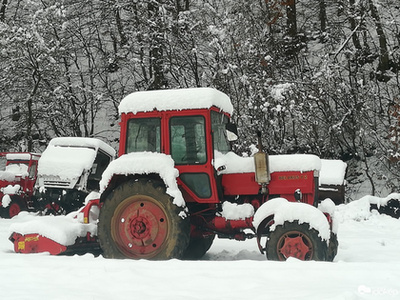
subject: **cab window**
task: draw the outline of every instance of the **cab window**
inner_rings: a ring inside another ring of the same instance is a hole
[[[211,111],[211,121],[212,125],[214,150],[216,150],[222,153],[226,153],[230,151],[231,149],[227,136],[226,126],[228,122],[228,118],[225,114],[219,113],[215,111]]]
[[[129,119],[127,129],[127,134],[126,153],[135,152],[147,151],[154,152],[161,152],[161,123],[160,118],[144,118],[142,119]]]
[[[186,116],[182,117],[172,117],[170,120],[170,133],[171,155],[176,164],[203,164],[207,162],[206,150],[205,127],[205,119],[201,116]]]

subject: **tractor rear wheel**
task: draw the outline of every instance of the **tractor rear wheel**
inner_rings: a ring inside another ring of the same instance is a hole
[[[23,200],[16,196],[9,196],[11,197],[11,201],[7,207],[6,208],[2,208],[2,217],[5,218],[11,218],[17,215],[22,211],[26,210],[27,209],[25,204]]]
[[[337,253],[339,242],[338,244],[337,234],[331,232],[329,243],[329,246],[327,252],[327,258],[326,256],[327,261],[333,261]]]
[[[286,221],[283,225],[276,226],[275,230],[271,232],[266,243],[266,254],[268,259],[271,260],[285,261],[288,257],[294,257],[301,260],[313,260],[322,261],[326,260],[327,247],[327,243],[322,240],[318,235],[318,231],[310,227],[308,223],[299,224],[297,221],[291,222]]]
[[[211,247],[215,237],[215,233],[206,237],[199,237],[191,238],[188,246],[184,253],[183,258],[189,260],[196,260],[202,258],[210,248]]]
[[[180,258],[188,245],[190,228],[188,219],[184,219],[178,215],[183,210],[172,203],[172,197],[166,193],[165,185],[160,181],[156,181],[145,179],[137,179],[139,180],[125,182],[116,188],[107,197],[100,212],[98,228],[98,235],[103,254],[107,258],[162,259]]]

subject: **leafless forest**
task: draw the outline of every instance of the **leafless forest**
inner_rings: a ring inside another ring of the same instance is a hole
[[[369,180],[371,194],[380,193],[376,182],[384,183],[388,191],[397,191],[399,173],[400,97],[399,69],[400,65],[400,1],[394,0],[110,0],[0,0],[0,151],[41,151],[51,138],[57,136],[88,136],[99,137],[116,145],[118,136],[118,103],[124,95],[139,90],[208,86],[216,88],[230,95],[235,107],[234,120],[240,128],[240,144],[235,150],[239,153],[247,152],[255,139],[255,130],[262,130],[265,146],[270,153],[314,153],[324,158],[337,158],[345,160],[349,166],[348,180],[356,185],[359,180]]]

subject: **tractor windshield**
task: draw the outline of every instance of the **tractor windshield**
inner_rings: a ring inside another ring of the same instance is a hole
[[[215,111],[211,111],[211,117],[213,136],[214,146],[214,150],[216,150],[222,153],[226,153],[230,151],[231,149],[227,136],[226,125],[229,121],[227,116],[221,113],[219,113]]]

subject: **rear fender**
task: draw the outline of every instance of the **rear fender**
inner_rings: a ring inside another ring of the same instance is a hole
[[[119,174],[114,174],[109,182],[109,183],[105,189],[101,194],[100,198],[100,202],[103,203],[104,201],[113,190],[118,186],[125,182],[138,180],[140,178],[147,178],[153,180],[157,180],[163,182],[163,181],[159,174],[154,173],[150,174],[136,174],[132,173],[132,174],[123,175]]]

